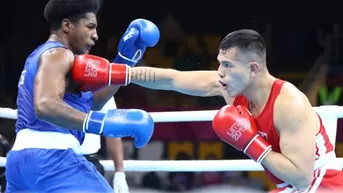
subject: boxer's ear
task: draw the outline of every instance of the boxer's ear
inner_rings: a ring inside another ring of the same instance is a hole
[[[253,75],[257,73],[260,69],[260,65],[256,62],[250,62],[249,65],[249,69],[251,74]]]
[[[61,23],[62,30],[66,33],[69,33],[70,31],[70,29],[72,26],[73,25],[71,21],[67,19],[63,19]]]

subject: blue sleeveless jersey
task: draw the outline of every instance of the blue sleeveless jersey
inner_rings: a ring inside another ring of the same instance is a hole
[[[18,117],[16,123],[16,132],[26,128],[41,131],[52,131],[65,133],[69,133],[76,137],[81,145],[83,141],[85,134],[81,131],[70,130],[56,126],[45,121],[38,119],[35,114],[33,93],[34,91],[34,81],[38,68],[40,55],[46,51],[53,48],[62,47],[67,48],[59,42],[49,41],[36,48],[26,60],[25,65],[18,83],[17,107],[18,111]],[[74,108],[80,111],[85,113],[89,113],[91,106],[93,96],[91,92],[81,92],[81,94],[65,94],[63,100],[68,104]]]

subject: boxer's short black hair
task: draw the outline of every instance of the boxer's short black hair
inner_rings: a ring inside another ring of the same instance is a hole
[[[223,38],[219,46],[219,49],[225,51],[235,47],[242,51],[245,51],[254,53],[258,55],[258,56],[265,57],[266,55],[266,44],[264,39],[263,38],[257,31],[249,29],[240,29],[242,30],[237,30],[230,33]]]
[[[62,20],[67,19],[71,21],[72,22],[76,22],[83,18],[84,18],[85,14],[88,13],[92,13],[97,14],[100,8],[100,4],[101,4],[100,0],[49,0],[44,9],[44,16],[45,18],[49,23],[52,30],[56,30],[56,29],[60,28]]]

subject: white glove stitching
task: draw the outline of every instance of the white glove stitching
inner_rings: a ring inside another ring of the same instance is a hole
[[[136,63],[139,61],[137,60],[133,60],[123,55],[119,52],[118,51],[118,55],[124,59],[131,62]]]

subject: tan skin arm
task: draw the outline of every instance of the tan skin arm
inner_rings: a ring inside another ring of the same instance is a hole
[[[218,78],[217,71],[178,71],[173,69],[169,69],[148,67],[135,67],[131,69],[131,82],[140,86],[157,90],[170,90],[179,92],[188,95],[203,97],[219,96],[223,96],[228,104],[231,104],[233,100],[228,95],[221,87],[220,83],[218,82]]]
[[[319,130],[319,122],[317,114],[314,111],[307,98],[298,91],[298,96],[289,96],[281,97],[276,101],[274,109],[274,122],[279,133],[280,139],[279,146],[280,144],[281,153],[271,152],[265,158],[262,163],[265,166],[276,176],[282,180],[289,183],[297,188],[306,188],[311,184],[314,169],[315,155],[315,141],[316,135]]]
[[[35,113],[38,118],[46,121],[61,127],[73,130],[82,130],[83,126],[83,122],[87,115],[86,114],[75,109],[63,101],[63,97],[65,93],[66,89],[66,77],[72,68],[74,57],[73,53],[67,49],[61,48],[54,48],[43,53],[40,57],[39,66],[34,82],[34,103]]]

